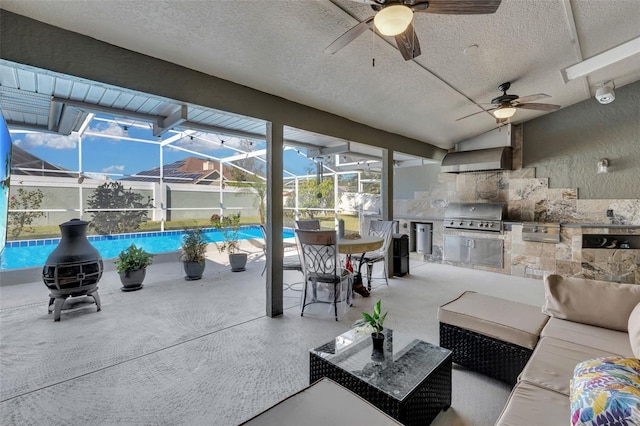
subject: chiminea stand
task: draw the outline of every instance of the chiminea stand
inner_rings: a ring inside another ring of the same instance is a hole
[[[95,303],[97,306],[97,312],[101,311],[101,303],[97,287],[91,289],[87,289],[86,291],[75,292],[72,294],[61,295],[59,294],[49,294],[50,300],[49,298],[48,311],[49,314],[54,313],[54,321],[60,321],[61,311],[63,310],[63,306],[67,298],[72,297],[89,297],[93,298],[94,302],[87,302],[90,303]]]

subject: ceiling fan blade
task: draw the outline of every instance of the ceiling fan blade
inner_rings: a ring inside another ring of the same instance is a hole
[[[542,93],[538,94],[530,95],[515,99],[513,102],[521,104],[526,103],[528,103],[534,101],[551,97],[552,96]]]
[[[501,3],[501,0],[429,0],[427,1],[417,1],[415,6],[411,8],[416,12],[421,12],[439,14],[492,14],[496,12]]]
[[[417,35],[411,23],[403,33],[395,36],[396,44],[402,55],[405,60],[409,60],[418,57],[421,53],[420,45],[418,39]]]
[[[380,5],[381,3],[375,0],[352,0],[350,1],[355,2],[362,3],[372,5]]]
[[[361,22],[345,32],[327,47],[324,51],[324,53],[333,54],[343,48],[351,42],[373,25],[374,16],[373,16]]]
[[[466,118],[479,114],[485,112],[489,112],[499,108],[491,108],[491,109],[480,111],[473,113],[463,117],[461,117],[455,120],[455,121],[459,121]]]
[[[514,107],[518,108],[534,110],[547,111],[554,111],[560,108],[560,106],[558,105],[549,104],[537,103],[524,103],[526,104],[522,104],[514,105]]]

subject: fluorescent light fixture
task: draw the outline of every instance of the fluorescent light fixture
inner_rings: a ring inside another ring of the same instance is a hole
[[[405,5],[392,5],[386,7],[377,13],[374,18],[374,23],[379,32],[383,35],[388,36],[394,36],[400,34],[405,31],[412,20],[413,16],[413,11]]]
[[[493,111],[494,116],[499,119],[506,119],[511,117],[515,114],[516,110],[516,108],[512,107],[508,106],[510,107],[505,107],[497,109]]]
[[[588,75],[600,69],[636,54],[640,53],[640,37],[638,37],[592,57],[581,62],[561,70],[562,75],[565,82]]]

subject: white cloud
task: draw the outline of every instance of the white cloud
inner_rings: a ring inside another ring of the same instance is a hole
[[[72,149],[76,149],[78,138],[77,134],[73,133],[69,136],[49,134],[47,133],[29,133],[24,135],[24,139],[16,139],[15,144],[26,150],[42,147],[61,150]]]
[[[124,165],[111,165],[107,167],[102,169],[102,172],[108,173],[111,172],[116,172],[114,171],[120,172],[124,171],[125,167]]]
[[[124,136],[124,130],[121,126],[116,123],[112,122],[104,123],[100,122],[94,127],[90,127],[90,132],[95,133],[115,136]]]

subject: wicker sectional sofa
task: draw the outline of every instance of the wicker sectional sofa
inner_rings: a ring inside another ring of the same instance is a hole
[[[496,425],[504,426],[590,424],[575,417],[576,401],[570,404],[571,382],[577,365],[584,361],[604,358],[630,359],[636,366],[640,351],[640,285],[624,284],[549,275],[544,277],[545,305],[541,308],[469,292],[440,307],[438,314],[440,325],[440,345],[454,351],[454,362],[515,385]],[[629,416],[640,415],[640,392],[632,405]],[[631,369],[633,377],[640,385],[640,369]],[[640,424],[640,418],[634,419],[634,424]]]

